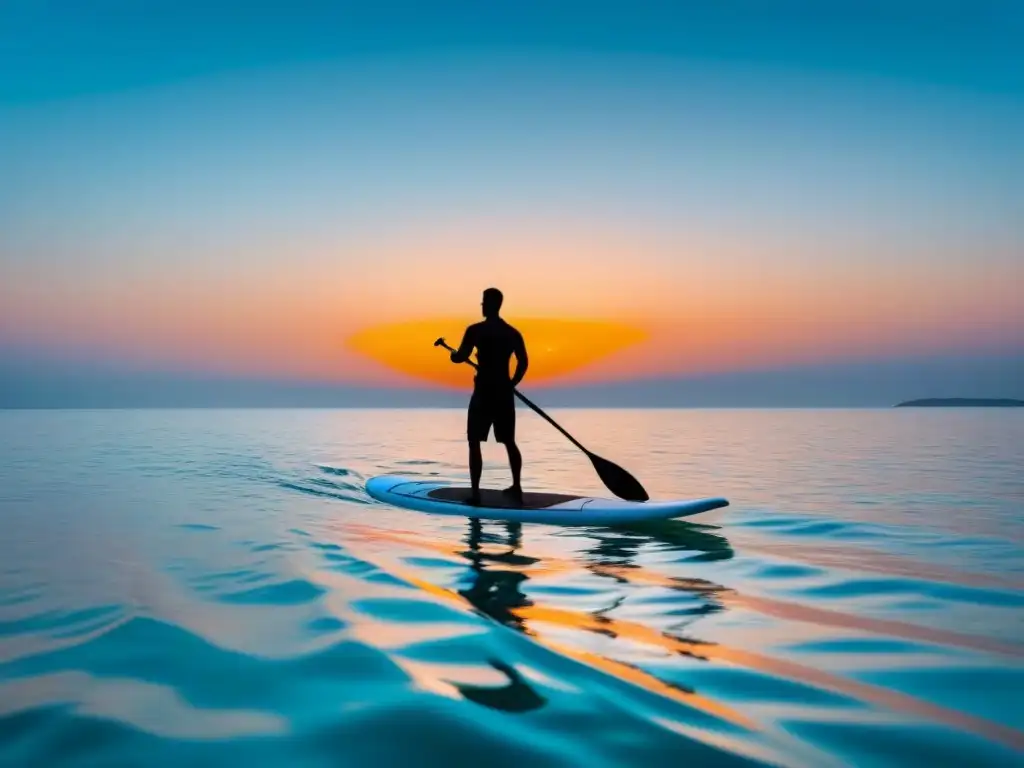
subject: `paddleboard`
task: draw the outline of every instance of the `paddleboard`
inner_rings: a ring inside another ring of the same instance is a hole
[[[524,492],[522,504],[499,490],[481,489],[481,505],[468,504],[471,488],[440,479],[397,475],[384,475],[370,478],[366,483],[366,490],[373,499],[400,507],[427,513],[514,522],[532,522],[556,525],[618,525],[641,521],[685,517],[726,506],[730,503],[724,498],[638,502],[556,493]]]

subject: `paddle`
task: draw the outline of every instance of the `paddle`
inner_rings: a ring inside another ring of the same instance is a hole
[[[625,500],[634,501],[648,501],[649,496],[639,481],[623,468],[589,451],[541,409],[518,391],[514,389],[514,394],[529,407],[553,426],[588,457],[605,486],[615,495]],[[434,342],[434,347],[443,347],[451,352],[457,351],[447,344],[442,336]],[[467,359],[468,364],[477,369],[477,364]]]

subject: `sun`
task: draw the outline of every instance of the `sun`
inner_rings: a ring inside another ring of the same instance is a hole
[[[469,365],[452,365],[447,351],[434,346],[435,340],[442,336],[451,347],[458,347],[466,326],[476,321],[464,318],[435,318],[373,326],[356,333],[346,341],[349,348],[399,373],[438,385],[463,388],[471,385],[474,371]],[[646,331],[630,325],[609,321],[526,318],[511,318],[507,320],[523,334],[530,363],[527,380],[533,383],[548,381],[566,375],[647,338]],[[514,357],[510,367],[515,365]]]

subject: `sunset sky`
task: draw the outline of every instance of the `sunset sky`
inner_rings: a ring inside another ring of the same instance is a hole
[[[0,406],[22,377],[67,377],[98,370],[176,381],[214,376],[315,386],[437,387],[468,382],[431,343],[440,335],[457,345],[463,326],[479,318],[480,291],[493,284],[505,292],[508,319],[521,323],[535,361],[530,386],[625,385],[749,374],[753,393],[766,372],[841,366],[931,365],[950,360],[1001,372],[978,380],[991,390],[940,394],[1020,396],[1024,333],[1024,8],[1019,2],[774,2],[260,3],[13,0],[0,5],[0,355]]]

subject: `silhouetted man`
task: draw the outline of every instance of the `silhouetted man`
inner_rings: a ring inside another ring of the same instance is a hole
[[[450,354],[453,363],[467,362],[472,351],[476,350],[478,370],[474,380],[474,390],[469,404],[467,420],[467,433],[472,491],[471,503],[480,503],[479,487],[482,470],[481,442],[486,441],[492,425],[495,441],[505,445],[513,478],[512,486],[504,491],[522,501],[521,476],[522,456],[515,442],[515,408],[514,389],[520,382],[528,369],[528,359],[524,341],[521,333],[499,316],[503,295],[497,288],[488,288],[483,292],[482,313],[485,319],[467,328],[459,348]],[[516,355],[517,363],[514,374],[510,377],[509,369],[511,354]]]

